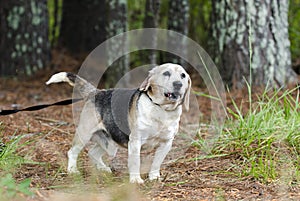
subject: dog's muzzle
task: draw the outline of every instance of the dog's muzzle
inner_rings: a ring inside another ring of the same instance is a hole
[[[165,97],[172,101],[176,101],[176,100],[180,99],[182,94],[181,95],[180,91],[183,85],[182,82],[178,81],[174,81],[173,84],[173,92],[170,92],[164,93]]]
[[[179,99],[180,97],[181,99],[181,94],[178,92],[166,92],[168,93],[164,93],[165,97],[172,101],[175,101]]]

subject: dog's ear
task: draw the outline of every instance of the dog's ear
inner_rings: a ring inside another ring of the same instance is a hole
[[[149,89],[150,85],[150,80],[151,76],[149,75],[143,82],[140,86],[139,89],[141,91],[147,91]]]
[[[154,73],[155,68],[151,70],[150,69],[148,76],[142,83],[139,88],[140,91],[148,91],[149,87],[151,86],[150,79]]]
[[[186,92],[185,95],[184,99],[183,104],[186,110],[189,111],[189,100],[191,88],[191,84],[192,85],[190,77],[188,75],[188,87]]]

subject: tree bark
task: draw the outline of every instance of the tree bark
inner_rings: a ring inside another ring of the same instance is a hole
[[[118,81],[129,69],[129,55],[125,55],[125,52],[128,47],[126,37],[121,40],[116,41],[113,37],[117,35],[127,31],[127,1],[119,0],[106,0],[106,2],[108,13],[108,22],[106,26],[106,33],[107,39],[109,39],[111,43],[106,47],[108,58],[108,63],[109,67],[105,75],[106,79],[106,83],[107,87],[113,87]],[[110,55],[115,55],[117,54],[123,56],[116,61],[112,61]]]
[[[244,77],[250,83],[254,85],[264,85],[280,87],[292,82],[296,82],[296,76],[291,67],[290,42],[288,36],[288,0],[277,1],[271,0],[217,0],[212,2],[212,38],[214,42],[214,58],[217,65],[223,78],[227,84],[239,88],[245,85]]]
[[[187,0],[171,0],[173,1],[169,1],[168,20],[168,29],[174,31],[178,32],[186,36],[188,35],[189,12],[190,8],[189,1]],[[170,40],[172,41],[168,41],[172,47],[177,47],[179,51],[180,49],[182,52],[182,54],[187,54],[187,50],[186,45],[184,40],[182,41],[174,41]],[[183,65],[184,65],[184,61],[180,58],[176,56],[168,54],[167,55],[167,60],[171,62],[176,63]]]
[[[5,76],[14,76],[31,75],[36,71],[45,67],[50,59],[50,47],[48,39],[48,19],[47,0],[20,1],[16,0],[11,0],[9,1],[0,1],[0,55],[0,75]]]
[[[145,15],[143,23],[144,28],[157,28],[158,26],[159,15],[160,5],[160,0],[146,0],[145,7]],[[152,41],[153,48],[155,50],[144,51],[142,53],[142,60],[147,63],[154,64],[156,64],[157,56],[157,51],[155,51],[156,44],[157,42],[157,37],[156,35],[152,35],[151,41]]]
[[[107,12],[105,8],[105,0],[63,0],[63,9],[61,26],[60,33],[59,43],[65,47],[73,53],[77,53],[88,52],[94,49],[106,39],[106,33],[105,29]]]

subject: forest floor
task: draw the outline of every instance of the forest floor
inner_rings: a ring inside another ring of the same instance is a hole
[[[233,170],[235,155],[214,157],[203,157],[197,160],[203,153],[195,146],[187,147],[186,151],[175,160],[168,162],[162,166],[162,182],[148,182],[140,186],[128,184],[128,172],[116,168],[111,175],[94,171],[85,151],[80,155],[79,164],[82,176],[70,176],[66,174],[67,152],[71,145],[75,128],[72,113],[72,106],[68,106],[57,106],[33,112],[22,112],[7,116],[0,116],[1,128],[1,135],[4,141],[9,140],[13,136],[20,135],[24,136],[22,142],[29,142],[28,144],[19,148],[18,153],[24,156],[29,161],[12,170],[15,180],[20,181],[26,178],[31,178],[31,186],[35,196],[26,198],[25,200],[39,201],[76,200],[154,200],[300,200],[300,192],[298,188],[288,187],[274,181],[263,183],[250,177],[241,177]],[[50,103],[70,98],[72,94],[72,88],[65,84],[48,87],[44,84],[54,71],[73,70],[79,65],[76,61],[72,62],[61,60],[55,64],[54,70],[44,71],[29,79],[22,80],[0,79],[0,109],[11,109],[12,105],[22,108],[28,106],[44,103]],[[205,98],[198,98],[200,109],[204,116],[210,116],[210,109],[206,107],[211,102]],[[243,93],[238,93],[237,98],[242,99]],[[70,66],[65,69],[61,66]]]

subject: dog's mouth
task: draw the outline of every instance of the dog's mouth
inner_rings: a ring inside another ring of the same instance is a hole
[[[164,96],[169,99],[169,100],[174,101],[178,100],[181,96],[181,94],[177,92],[173,93],[175,92],[166,92],[168,93],[164,93]]]

